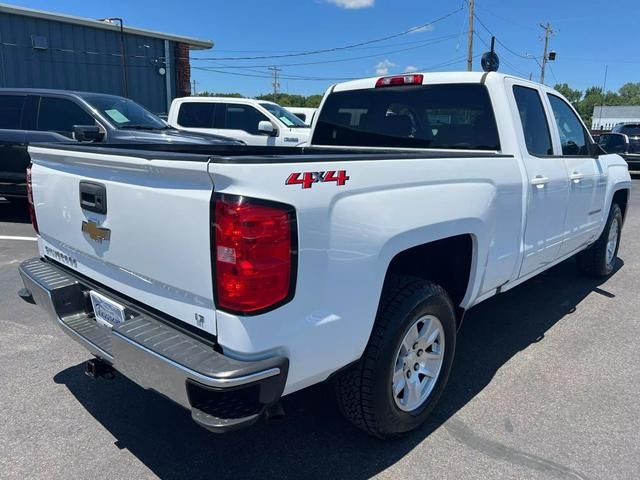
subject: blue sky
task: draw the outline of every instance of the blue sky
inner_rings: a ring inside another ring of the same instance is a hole
[[[192,52],[192,75],[199,91],[236,92],[251,96],[272,91],[267,65],[282,65],[281,91],[302,94],[323,93],[327,86],[342,78],[374,76],[378,74],[402,72],[415,68],[430,70],[466,70],[466,49],[467,9],[463,0],[191,0],[182,2],[151,0],[111,0],[107,2],[91,2],[72,0],[26,0],[11,3],[27,7],[92,18],[121,16],[131,26],[214,40],[215,46],[213,50]],[[477,35],[474,39],[474,54],[478,55],[488,49],[481,41],[490,42],[489,29],[510,51],[498,44],[496,49],[501,59],[501,71],[538,79],[540,69],[535,60],[525,56],[542,57],[543,31],[537,24],[549,21],[556,32],[549,45],[558,53],[546,75],[546,83],[566,82],[582,90],[593,85],[602,85],[606,64],[608,68],[607,89],[615,90],[626,82],[640,82],[640,56],[638,52],[638,20],[640,16],[640,1],[622,0],[605,3],[591,0],[538,0],[534,2],[494,0],[476,0],[476,13],[486,28],[476,22]],[[445,19],[389,40],[323,54],[272,59],[224,60],[219,58],[268,56],[345,46],[389,36],[429,23],[449,14]],[[474,62],[474,70],[480,70],[479,57]]]

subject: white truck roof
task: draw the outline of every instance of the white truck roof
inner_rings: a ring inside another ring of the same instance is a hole
[[[239,103],[253,105],[267,104],[271,104],[278,105],[274,102],[264,100],[260,100],[248,98],[226,97],[219,97],[197,96],[192,96],[188,97],[181,97],[174,100],[183,103],[191,103],[195,102],[200,103]]]
[[[378,79],[383,78],[416,75],[422,75],[423,79],[422,84],[468,83],[480,83],[484,75],[489,75],[492,77],[502,77],[519,78],[514,76],[496,72],[484,73],[486,72],[412,72],[403,74],[378,76],[344,82],[336,84],[333,89],[333,92],[374,88]]]

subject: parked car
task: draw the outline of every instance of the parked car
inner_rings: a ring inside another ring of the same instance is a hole
[[[608,153],[615,153],[621,155],[625,160],[629,166],[629,170],[633,173],[640,173],[640,136],[634,140],[630,140],[629,136],[623,133],[607,133],[601,135],[598,142],[601,147]]]
[[[178,131],[134,101],[113,95],[59,90],[19,89],[0,89],[0,197],[17,198],[26,198],[26,169],[28,165],[27,144],[38,142],[93,142],[101,144],[121,144],[142,143],[165,144],[238,144],[242,142],[219,136]]]
[[[248,145],[263,146],[298,146],[306,144],[309,138],[310,128],[304,122],[287,110],[276,103],[258,100],[242,98],[210,97],[184,97],[175,99],[172,103],[168,117],[169,124],[184,130],[224,135],[241,140]]]
[[[549,87],[499,73],[417,73],[343,83],[329,89],[314,125],[311,147],[292,149],[261,148],[193,149],[194,153],[126,150],[95,145],[29,146],[32,219],[37,232],[40,256],[22,263],[23,298],[41,305],[63,330],[97,357],[87,365],[93,376],[115,369],[145,388],[155,390],[188,409],[197,424],[219,433],[253,424],[285,395],[329,379],[334,381],[342,412],[354,425],[375,436],[389,437],[415,429],[427,418],[445,388],[456,349],[456,335],[466,311],[575,255],[581,272],[605,278],[614,271],[632,180],[621,156],[602,152],[569,102]]]
[[[288,110],[302,120],[306,125],[311,126],[314,117],[318,109],[317,108],[295,107],[286,107],[287,111]]]

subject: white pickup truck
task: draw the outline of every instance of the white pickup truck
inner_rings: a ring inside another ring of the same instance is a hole
[[[312,147],[287,150],[249,147],[163,147],[162,151],[71,145],[32,146],[29,188],[33,223],[39,233],[39,256],[20,265],[24,299],[40,304],[65,331],[97,357],[87,365],[93,375],[114,368],[143,387],[157,391],[191,411],[194,421],[215,432],[249,425],[274,409],[280,397],[329,379],[335,383],[339,405],[349,420],[370,434],[386,438],[412,430],[423,422],[444,390],[456,350],[456,335],[465,311],[488,298],[508,290],[577,253],[580,271],[606,277],[614,270],[631,184],[626,163],[619,155],[602,153],[573,109],[554,89],[499,73],[427,73],[368,79],[333,85],[326,94],[314,125]]]
[[[310,134],[310,126],[288,110],[273,102],[244,98],[212,97],[183,97],[173,100],[168,115],[168,123],[181,130],[200,133],[222,135],[243,141],[246,145],[292,147],[307,145]]]

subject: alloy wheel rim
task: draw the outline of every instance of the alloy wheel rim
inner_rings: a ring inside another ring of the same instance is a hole
[[[407,331],[396,353],[392,381],[392,394],[396,405],[401,411],[410,412],[422,406],[433,390],[438,378],[443,364],[445,343],[444,330],[438,318],[432,315],[426,315],[416,320]]]
[[[611,265],[614,259],[618,240],[619,232],[619,226],[618,219],[614,218],[612,222],[610,227],[606,249],[606,259],[607,265]]]

